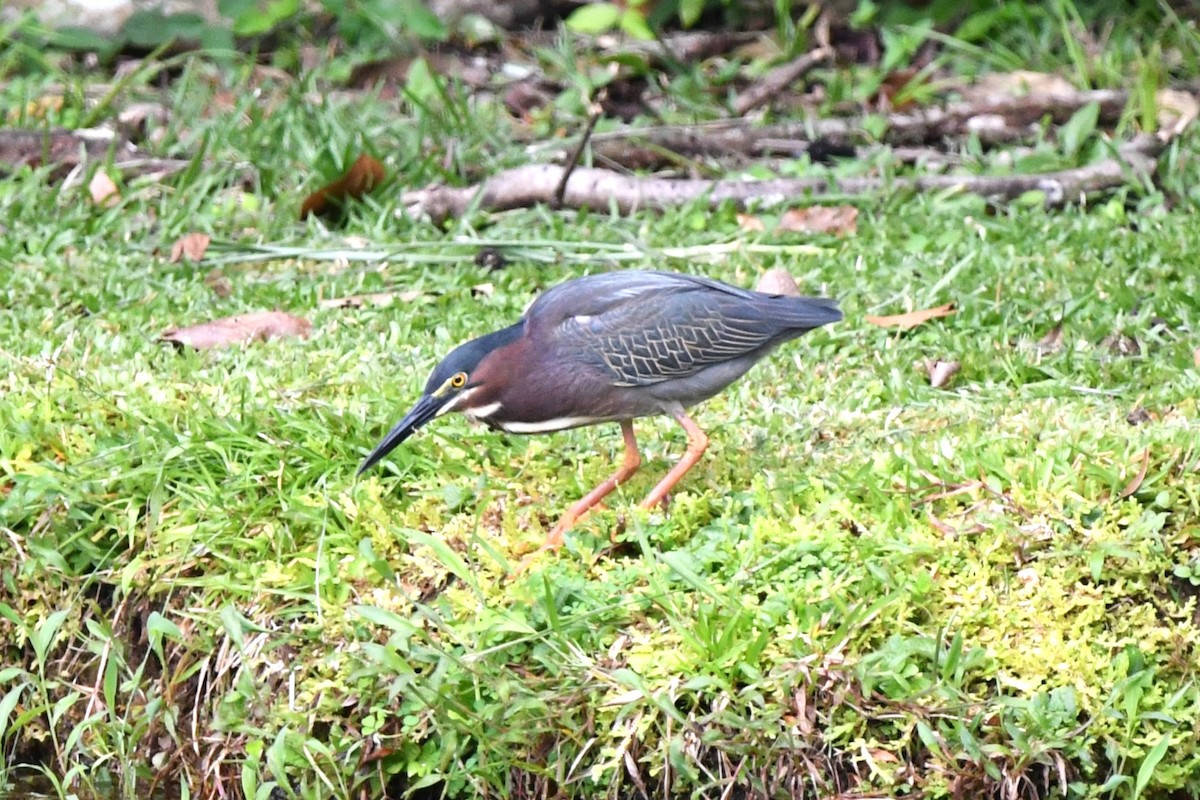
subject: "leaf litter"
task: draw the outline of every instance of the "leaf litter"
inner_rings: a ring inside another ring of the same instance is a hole
[[[312,325],[308,320],[280,311],[265,311],[248,313],[222,318],[191,326],[164,331],[159,339],[181,347],[185,346],[197,349],[210,349],[251,343],[276,338],[307,337],[311,331]]]
[[[88,183],[89,196],[94,204],[101,207],[111,207],[118,203],[120,199],[119,189],[111,177],[102,169],[97,169]]]
[[[1140,467],[1137,473],[1131,478],[1120,492],[1119,497],[1124,499],[1134,494],[1140,487],[1144,481],[1147,473],[1150,457],[1150,449],[1148,448],[1143,451],[1139,458],[1140,462]]]
[[[428,296],[434,296],[429,293],[419,290],[409,290],[400,292],[379,292],[324,299],[318,302],[321,309],[336,309],[374,307],[387,307],[396,302],[407,304]]]
[[[205,233],[192,232],[181,237],[173,244],[169,261],[173,263],[178,263],[183,260],[198,262],[202,260],[211,241],[211,237]]]
[[[961,362],[954,360],[939,359],[928,360],[925,364],[925,369],[930,381],[930,385],[934,388],[946,388],[961,369]]]
[[[895,315],[880,316],[868,315],[863,318],[871,324],[887,328],[897,328],[901,330],[910,330],[934,319],[950,316],[956,313],[955,303],[948,303],[937,307],[912,311]]]
[[[801,208],[792,208],[783,213],[777,230],[785,232],[823,233],[841,236],[855,234],[857,227],[858,207],[846,205],[832,206],[817,205]]]
[[[1064,335],[1063,324],[1057,324],[1038,341],[1035,346],[1036,351],[1041,354],[1051,354],[1056,353],[1062,350],[1064,341]]]
[[[771,231],[775,233],[793,233],[826,234],[841,236],[853,235],[857,229],[858,207],[843,205],[836,206],[817,205],[808,207],[787,209]],[[760,216],[746,213],[737,213],[736,219],[741,230],[751,233],[767,232],[768,225]]]
[[[331,216],[340,212],[348,201],[361,199],[374,190],[386,179],[386,171],[382,164],[371,156],[364,154],[359,156],[346,172],[336,180],[323,186],[305,199],[300,210],[300,218],[304,219],[312,215],[321,216]]]
[[[783,268],[773,268],[762,275],[756,285],[755,290],[762,293],[782,295],[797,296],[801,294],[794,278],[790,272]]]

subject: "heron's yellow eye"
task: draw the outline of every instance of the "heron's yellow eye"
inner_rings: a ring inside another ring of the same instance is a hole
[[[467,377],[466,373],[460,372],[452,376],[449,382],[452,388],[459,389],[463,387],[467,382]]]

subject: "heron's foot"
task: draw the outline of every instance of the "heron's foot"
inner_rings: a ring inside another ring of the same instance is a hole
[[[517,577],[524,573],[543,554],[548,552],[555,553],[563,546],[563,537],[560,531],[556,537],[557,528],[551,532],[543,544],[535,550],[529,553],[522,559],[511,573],[511,577]]]

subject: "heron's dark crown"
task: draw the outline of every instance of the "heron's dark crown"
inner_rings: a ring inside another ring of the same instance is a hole
[[[472,375],[482,360],[489,354],[499,348],[512,343],[522,336],[524,329],[524,319],[516,324],[469,341],[457,347],[442,360],[432,372],[425,388],[425,394],[431,394],[440,388],[450,377],[459,372]]]

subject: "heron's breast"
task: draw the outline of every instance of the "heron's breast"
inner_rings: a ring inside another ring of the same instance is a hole
[[[467,415],[494,428],[514,433],[541,433],[659,413],[660,400],[647,395],[642,403],[639,393],[614,385],[610,376],[566,353],[558,352],[553,346],[542,349],[528,339],[523,339],[490,353],[479,366],[475,377],[480,383],[480,392],[471,410],[463,409]]]

